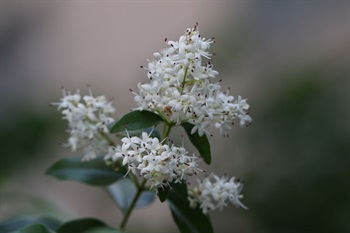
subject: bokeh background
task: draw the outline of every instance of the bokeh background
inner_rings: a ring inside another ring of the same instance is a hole
[[[121,213],[104,190],[68,181],[63,182],[44,175],[46,169],[58,159],[72,154],[58,145],[66,140],[65,124],[50,103],[59,100],[61,86],[73,91],[79,89],[87,94],[87,85],[91,85],[95,95],[103,94],[114,99],[114,105],[117,109],[116,117],[123,115],[135,106],[128,88],[137,89],[137,82],[146,81],[145,70],[139,68],[153,53],[165,47],[164,37],[175,40],[197,21],[202,35],[207,38],[215,36],[216,42],[210,51],[216,53],[213,62],[222,79],[223,88],[231,88],[231,94],[249,98],[254,124],[245,130],[235,126],[228,138],[223,138],[213,129],[209,130],[215,135],[210,140],[212,145],[213,163],[209,169],[219,174],[235,175],[246,181],[243,202],[249,207],[248,211],[232,207],[210,215],[216,232],[350,232],[350,189],[349,60],[349,1],[287,1],[84,1],[1,1],[0,10],[1,102],[0,127],[1,147],[0,176],[1,199],[0,220],[4,221],[22,216],[49,216],[63,221],[84,217],[96,217],[116,227],[121,219]],[[178,232],[167,206],[156,201],[151,206],[134,212],[127,228],[130,232]],[[180,132],[175,132],[172,137],[181,142]]]

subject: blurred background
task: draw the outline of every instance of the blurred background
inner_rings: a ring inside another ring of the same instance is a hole
[[[4,221],[23,216],[47,216],[63,221],[84,217],[96,217],[116,227],[119,223],[122,215],[104,190],[69,181],[60,181],[44,175],[47,168],[60,158],[72,155],[59,145],[67,140],[64,131],[66,124],[60,120],[60,114],[48,104],[61,98],[61,87],[74,91],[80,88],[82,93],[87,93],[87,86],[91,84],[94,95],[105,95],[113,99],[118,118],[136,106],[129,88],[136,89],[138,82],[146,81],[145,70],[139,68],[153,53],[165,47],[164,38],[175,40],[198,21],[201,34],[207,38],[215,36],[216,42],[210,50],[216,54],[213,61],[224,89],[231,87],[231,95],[248,97],[254,124],[246,129],[234,127],[229,138],[222,138],[216,130],[210,129],[214,136],[210,139],[213,157],[211,169],[220,175],[236,176],[246,181],[243,203],[249,207],[248,211],[232,207],[210,215],[216,232],[350,232],[350,169],[349,54],[349,1],[285,1],[68,1],[0,1],[0,17],[1,95],[0,132],[1,144],[0,179],[1,199],[0,220]],[[178,232],[167,205],[155,201],[150,207],[134,211],[127,228],[131,232]],[[181,143],[180,131],[171,136]]]

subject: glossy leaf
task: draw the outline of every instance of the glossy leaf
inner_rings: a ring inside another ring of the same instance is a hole
[[[133,199],[137,192],[137,188],[133,182],[130,179],[126,178],[119,181],[114,184],[107,187],[108,190],[113,199],[123,212],[125,212],[129,207]],[[150,204],[154,201],[155,197],[155,193],[151,191],[143,191],[140,196],[137,202],[135,207],[138,208],[144,207]]]
[[[160,201],[163,202],[167,199],[168,196],[170,191],[170,187],[161,187],[157,189],[157,195]]]
[[[196,148],[199,152],[204,161],[208,164],[212,163],[211,162],[211,157],[210,144],[206,135],[200,136],[199,135],[197,132],[193,134],[191,134],[191,130],[195,126],[189,123],[184,123],[182,124],[181,124],[185,130],[191,142]]]
[[[113,133],[125,132],[125,128],[129,131],[134,131],[146,129],[156,125],[163,120],[162,119],[159,115],[148,111],[141,111],[137,110],[129,113],[125,115],[113,125],[110,131]]]
[[[68,222],[61,225],[56,231],[58,233],[84,233],[90,230],[97,229],[95,228],[102,227],[108,227],[105,223],[97,219],[91,218],[82,218],[84,219],[79,219],[71,221]]]
[[[186,182],[182,182],[184,183],[171,183],[171,192],[177,196],[179,198],[184,201],[187,201],[188,197],[188,193],[187,186]]]
[[[168,198],[170,192],[174,192],[177,196],[183,200],[187,200],[187,186],[185,182],[183,183],[176,183],[172,182],[168,187],[161,187],[157,189],[157,195],[160,201],[163,202]]]
[[[12,233],[54,233],[56,232],[49,229],[45,226],[40,224],[33,224],[35,225],[30,225],[19,230]]]
[[[189,201],[183,199],[175,192],[171,192],[168,197],[168,201],[171,211],[172,216],[181,233],[213,233],[213,229],[209,217],[203,214],[200,208],[191,208],[189,205]]]
[[[85,162],[81,161],[82,157],[69,157],[61,159],[48,169],[47,174],[55,177],[62,180],[69,180],[78,181],[86,184],[98,186],[106,186],[111,184],[115,182],[119,179],[124,176],[123,172],[118,172],[114,171],[112,167],[107,166],[104,161],[102,156],[100,156],[93,160]]]
[[[11,232],[15,231],[30,225],[39,225],[39,224],[47,227],[47,228],[52,230],[57,228],[60,224],[61,223],[57,220],[52,218],[47,217],[33,216],[24,216],[26,217],[21,217],[1,222],[0,227],[0,233],[4,233]]]

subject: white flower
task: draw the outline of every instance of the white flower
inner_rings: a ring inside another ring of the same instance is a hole
[[[198,168],[197,160],[200,159],[195,156],[188,156],[185,148],[172,145],[163,144],[155,137],[150,137],[150,135],[143,131],[141,137],[129,136],[122,138],[123,145],[114,148],[114,155],[109,153],[104,159],[114,162],[121,160],[123,165],[127,165],[130,171],[135,175],[144,177],[150,184],[151,188],[155,188],[168,186],[170,182],[182,182],[186,180],[188,176],[191,176],[203,171]]]
[[[241,208],[247,209],[247,207],[241,203],[240,199],[244,197],[240,193],[244,185],[237,180],[236,181],[235,177],[230,178],[222,177],[221,178],[216,175],[212,173],[209,177],[206,177],[203,181],[198,180],[198,185],[188,191],[188,196],[191,207],[195,208],[195,207],[199,205],[205,215],[210,211],[218,209],[221,210],[225,207],[230,203],[238,207],[243,207]]]
[[[111,102],[107,101],[106,97],[102,96],[97,97],[93,97],[90,90],[90,95],[87,95],[82,98],[78,89],[74,95],[62,88],[62,94],[63,96],[58,103],[52,103],[52,105],[56,105],[58,110],[62,112],[62,119],[68,120],[68,127],[67,131],[69,134],[68,142],[64,145],[70,147],[74,151],[80,148],[83,148],[84,155],[83,160],[87,160],[95,158],[99,154],[104,154],[108,153],[108,141],[101,135],[104,133],[108,133],[107,125],[113,122],[115,120],[110,116],[116,110],[111,106]]]
[[[192,132],[201,135],[209,132],[205,129],[212,124],[225,136],[237,117],[241,127],[248,126],[252,120],[248,114],[249,106],[245,100],[240,97],[236,99],[228,94],[221,91],[221,86],[217,83],[211,83],[212,78],[213,80],[219,73],[213,69],[213,64],[209,61],[202,65],[204,59],[211,59],[211,55],[208,51],[211,45],[214,41],[213,38],[207,40],[199,35],[198,24],[192,28],[188,28],[178,41],[168,41],[167,43],[170,47],[161,51],[153,54],[154,59],[148,60],[147,68],[142,66],[148,71],[147,76],[150,83],[138,84],[139,94],[135,93],[135,101],[138,106],[137,110],[146,110],[154,112],[161,115],[168,123],[172,123],[178,125],[184,122],[188,122],[195,125]]]

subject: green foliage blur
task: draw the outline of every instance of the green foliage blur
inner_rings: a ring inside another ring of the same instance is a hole
[[[46,109],[38,110],[35,108],[29,108],[20,104],[13,104],[14,107],[5,115],[0,115],[0,139],[1,156],[0,171],[0,186],[12,175],[15,173],[21,172],[21,170],[35,165],[35,161],[42,159],[42,157],[46,157],[48,152],[54,153],[58,144],[52,141],[56,134],[62,135],[61,129],[65,127],[64,124],[55,113],[55,109],[47,107]]]
[[[346,83],[346,79],[338,79],[338,83],[327,79],[328,69],[321,66],[317,66],[289,74],[293,78],[298,80],[281,85],[275,93],[262,100],[255,112],[256,123],[254,129],[248,134],[247,139],[255,149],[249,153],[249,158],[254,165],[245,178],[249,183],[245,191],[247,192],[246,199],[251,209],[251,213],[260,225],[254,230],[265,229],[258,232],[349,232],[349,209],[350,205],[349,198],[349,116],[344,107],[346,103],[345,94],[339,86]],[[342,75],[336,71],[331,74],[338,77]]]

